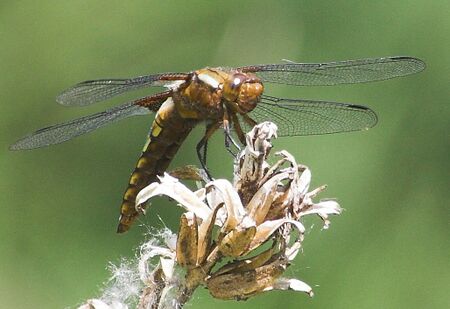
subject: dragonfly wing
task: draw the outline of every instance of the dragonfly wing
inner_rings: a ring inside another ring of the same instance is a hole
[[[45,128],[39,130],[26,136],[10,146],[10,150],[24,150],[38,148],[60,143],[61,143],[87,133],[111,123],[133,116],[142,115],[150,113],[149,109],[135,104],[135,102],[131,102],[107,110],[102,112],[76,119],[65,123],[59,124]]]
[[[276,83],[303,86],[323,86],[341,84],[350,84],[384,80],[416,73],[422,71],[425,67],[425,63],[421,60],[417,58],[402,56],[392,57],[370,59],[350,60],[337,62],[321,63],[298,63],[290,62],[282,64],[278,64],[258,65],[242,67],[237,69],[246,72],[252,72],[259,76],[263,82]]]
[[[377,116],[370,108],[358,105],[323,101],[296,99],[284,99],[267,96],[263,96],[262,100],[253,111],[249,113],[249,116],[258,123],[265,121],[272,121],[279,127],[277,132],[279,136],[290,136],[317,135],[362,130],[367,129],[374,126],[377,122]],[[246,130],[250,129],[247,124]]]
[[[168,86],[175,83],[185,81],[189,75],[184,73],[165,73],[161,74],[149,75],[128,79],[108,79],[84,81],[66,90],[56,97],[56,101],[63,105],[81,106],[93,104],[93,103],[108,99],[126,92],[152,86]]]

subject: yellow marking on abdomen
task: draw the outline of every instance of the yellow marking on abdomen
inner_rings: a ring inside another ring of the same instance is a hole
[[[192,128],[193,124],[181,118],[176,110],[172,101],[166,101],[158,112],[152,125],[152,129],[149,137],[145,145],[142,153],[130,178],[128,186],[124,194],[121,209],[121,215],[117,232],[121,233],[128,230],[139,214],[135,207],[136,196],[144,187],[157,180],[157,176],[162,174],[167,168],[174,155]]]

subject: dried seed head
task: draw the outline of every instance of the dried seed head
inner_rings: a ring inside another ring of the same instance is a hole
[[[181,218],[176,251],[175,263],[187,269],[185,283],[193,288],[204,284],[214,297],[226,299],[244,299],[259,293],[275,289],[302,291],[312,295],[312,290],[308,285],[296,279],[285,279],[282,275],[301,248],[305,230],[301,222],[302,217],[309,214],[315,214],[324,220],[325,228],[329,223],[328,218],[329,214],[340,214],[341,209],[335,201],[323,201],[316,204],[311,200],[326,187],[321,187],[308,193],[312,173],[306,166],[298,164],[292,155],[285,151],[275,153],[280,159],[272,166],[266,161],[272,147],[270,139],[276,136],[276,126],[268,122],[256,126],[247,135],[247,145],[236,160],[233,184],[223,179],[214,180],[206,184],[204,188],[193,192],[176,179],[166,174],[160,178],[160,182],[151,184],[139,193],[137,203],[142,204],[155,195],[166,195],[177,201],[187,212]],[[250,252],[270,242],[270,248],[251,258],[247,256]],[[229,263],[217,270],[212,269],[223,256],[232,259]]]
[[[324,200],[314,204],[313,198],[326,188],[322,186],[308,193],[311,180],[311,172],[306,166],[298,164],[292,155],[285,151],[275,153],[280,159],[271,166],[267,161],[272,146],[270,140],[276,136],[276,126],[268,121],[256,126],[246,136],[247,146],[236,158],[233,183],[223,179],[212,180],[196,191],[191,190],[174,177],[166,174],[139,192],[135,202],[144,210],[146,201],[157,195],[165,195],[176,201],[186,212],[181,216],[179,230],[176,241],[171,237],[167,237],[164,245],[157,244],[153,241],[148,242],[141,247],[138,266],[140,280],[145,286],[140,301],[140,308],[152,308],[168,306],[179,307],[187,301],[198,286],[203,285],[208,289],[213,297],[224,299],[244,299],[271,290],[289,290],[305,292],[312,297],[312,288],[301,280],[282,277],[285,271],[300,250],[304,237],[305,229],[301,221],[304,216],[312,214],[318,215],[324,222],[325,229],[329,224],[329,216],[340,214],[342,210],[335,200]],[[178,170],[172,174],[184,179],[192,179],[198,182],[203,178],[200,170],[190,167]],[[94,308],[103,308],[98,300],[91,300],[87,305]],[[230,262],[218,268],[218,263],[225,258]],[[149,261],[159,256],[156,266]],[[263,246],[259,254],[254,254],[255,250]],[[106,308],[112,308],[112,301],[109,302]]]

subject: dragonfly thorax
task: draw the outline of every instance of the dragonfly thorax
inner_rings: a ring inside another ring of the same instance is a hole
[[[222,97],[223,99],[223,86],[224,78],[214,70],[206,69],[202,69],[192,73],[191,78],[176,91],[174,92],[173,97],[178,113],[184,118],[201,120],[212,119],[218,119],[222,118],[223,114]]]
[[[259,78],[255,75],[250,73],[232,72],[228,72],[224,70],[207,68],[201,70],[195,71],[187,82],[174,93],[174,100],[177,106],[177,110],[183,118],[203,120],[210,119],[222,119],[224,110],[223,105],[225,105],[234,112],[241,113],[248,113],[254,109],[259,100],[264,88]]]

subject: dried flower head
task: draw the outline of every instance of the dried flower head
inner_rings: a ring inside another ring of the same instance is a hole
[[[313,296],[311,286],[297,279],[283,277],[284,272],[299,251],[304,237],[305,228],[301,222],[304,215],[317,214],[324,221],[324,229],[329,226],[329,215],[342,213],[337,201],[327,200],[315,203],[311,200],[326,187],[323,186],[308,192],[311,179],[311,172],[306,166],[298,164],[288,152],[283,151],[276,153],[280,160],[271,166],[267,161],[272,146],[270,142],[276,135],[277,126],[269,121],[256,126],[247,135],[247,145],[235,161],[234,178],[232,183],[223,179],[212,180],[197,191],[192,191],[176,178],[167,174],[145,188],[137,195],[136,202],[139,211],[144,211],[146,202],[154,196],[165,195],[175,200],[186,212],[181,216],[179,230],[176,241],[166,242],[166,246],[144,245],[139,264],[139,271],[145,288],[140,300],[140,308],[156,308],[163,303],[170,307],[180,307],[189,299],[196,288],[201,285],[206,287],[212,296],[221,299],[245,299],[269,290],[289,290],[305,292]],[[175,174],[198,180],[203,178],[201,174],[190,168],[184,172],[178,170]],[[148,259],[157,255],[161,259],[156,267],[149,271]],[[218,263],[224,261],[228,262],[217,269]]]

